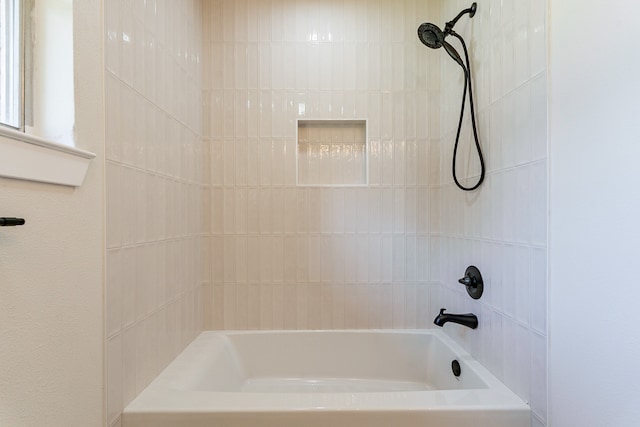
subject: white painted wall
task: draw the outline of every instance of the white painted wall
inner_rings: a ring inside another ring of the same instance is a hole
[[[638,77],[640,58],[637,53],[640,28],[637,24],[640,4],[630,0],[586,3],[578,0],[551,0],[550,5],[550,210],[550,345],[549,349],[550,387],[550,425],[554,427],[577,426],[635,426],[640,424],[640,392],[639,379],[640,339],[637,311],[640,288],[635,278],[638,255],[640,206],[638,162],[640,151],[638,124],[640,116],[640,81]]]
[[[93,161],[83,186],[76,189],[0,178],[0,216],[24,216],[27,220],[26,226],[13,229],[0,229],[0,425],[16,427],[31,426],[64,426],[93,427],[102,425],[103,395],[103,299],[102,261],[104,204],[103,199],[104,128],[103,124],[101,32],[101,6],[99,0],[85,0],[74,3],[75,66],[76,108],[76,146],[98,153],[98,158]]]

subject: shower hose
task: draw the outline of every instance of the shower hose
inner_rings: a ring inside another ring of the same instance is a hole
[[[464,90],[459,121],[457,131],[454,147],[452,165],[452,173],[454,181],[457,187],[465,191],[472,191],[478,188],[484,181],[486,169],[478,135],[475,114],[475,110],[473,98],[470,63],[467,47],[462,37],[451,29],[448,33],[455,37],[461,42],[465,55],[466,69],[463,65],[465,76]],[[471,113],[471,118],[474,140],[481,168],[480,177],[476,184],[470,187],[463,186],[458,180],[456,170],[456,162],[460,136],[463,122],[466,100],[467,88],[469,93],[469,98]]]

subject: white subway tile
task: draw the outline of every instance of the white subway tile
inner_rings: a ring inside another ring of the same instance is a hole
[[[531,90],[531,116],[530,118],[532,130],[532,160],[539,160],[547,157],[547,99],[546,95],[547,87],[547,80],[545,75],[541,74],[535,78],[530,82]],[[533,1],[530,3],[537,3],[539,2]]]
[[[516,174],[516,186],[515,215],[515,240],[520,243],[527,244],[531,242],[532,230],[532,210],[531,203],[532,199],[531,194],[531,169],[529,165],[525,165],[518,168]]]
[[[107,162],[106,167],[106,223],[107,231],[106,242],[107,248],[113,248],[122,245],[123,228],[122,213],[124,205],[123,202],[123,186],[121,181],[123,174],[120,165],[111,162]]]
[[[271,183],[275,186],[282,186],[284,183],[284,175],[285,145],[285,141],[280,138],[273,140],[272,145],[271,163],[272,177]]]
[[[346,312],[347,308],[346,306],[345,287],[350,285],[335,284],[331,286],[331,290],[333,299],[333,312],[332,323],[334,329],[343,329],[347,327],[346,320]]]
[[[394,324],[393,321],[393,286],[387,283],[381,285],[380,323],[380,327],[387,329],[392,328]]]
[[[531,266],[530,263],[530,249],[527,247],[519,247],[516,248],[515,261],[515,279],[514,286],[516,290],[516,306],[515,308],[516,318],[522,325],[529,326],[530,319],[531,289],[532,285],[530,280],[531,276],[530,271]]]
[[[517,367],[517,380],[515,391],[524,401],[530,403],[531,377],[532,369],[531,371],[531,359],[532,355],[531,348],[531,341],[530,332],[524,325],[517,325],[517,345],[516,349]]]
[[[318,284],[309,284],[308,289],[307,307],[308,322],[306,326],[309,329],[322,329],[322,295],[321,293],[322,285]]]
[[[122,345],[122,335],[118,334],[108,339],[107,345],[107,423],[113,423],[120,415],[123,408],[123,368]]]
[[[417,325],[417,288],[415,284],[404,284],[404,295],[405,299],[404,308],[404,327],[406,328],[415,329]]]
[[[233,131],[233,135],[238,138],[240,138],[246,143],[244,140],[248,135],[249,97],[248,91],[244,90],[237,90],[235,93],[235,99],[234,124],[235,128]]]
[[[284,283],[284,239],[281,235],[277,235],[273,237],[273,245],[271,250],[272,256],[273,276],[271,280],[274,283]]]
[[[310,285],[306,282],[302,282],[297,288],[296,315],[297,313],[297,329],[309,329],[309,287],[314,285]]]
[[[136,280],[136,248],[126,248],[122,250],[121,256],[122,280],[122,326],[125,328],[131,326],[134,322],[136,317],[135,306]]]
[[[252,186],[258,186],[260,177],[259,172],[259,162],[260,154],[259,150],[260,144],[258,140],[250,138],[247,145],[247,185]]]
[[[430,316],[429,305],[429,286],[423,283],[419,283],[417,286],[416,307],[416,328],[429,328],[432,323],[432,320]]]
[[[120,55],[119,64],[120,62],[120,76],[125,83],[131,86],[133,83],[134,76],[135,54],[134,45],[135,41],[134,34],[134,20],[127,2],[122,2],[122,6],[120,16],[121,22],[120,47],[119,51]]]
[[[260,283],[260,240],[259,236],[254,236],[250,235],[247,239],[247,260],[251,260],[248,263],[248,283]]]
[[[392,268],[394,264],[393,251],[393,240],[391,234],[382,234],[380,239],[381,251],[381,258],[380,262],[381,272],[381,281],[385,283],[391,283],[393,279],[392,275],[394,270]]]
[[[417,272],[416,270],[417,266],[416,264],[422,260],[417,260],[417,239],[415,235],[411,234],[406,236],[405,249],[405,280],[408,282],[413,282],[417,281]],[[415,321],[413,326],[415,328]]]
[[[504,168],[513,167],[517,162],[517,150],[518,144],[516,132],[515,92],[509,92],[500,102],[502,103],[501,122],[502,125],[500,130],[501,134],[501,158],[502,162],[501,166]]]
[[[237,283],[235,287],[236,294],[235,323],[235,329],[240,330],[247,329],[249,321],[249,286],[244,283]]]
[[[524,84],[517,89],[514,99],[515,105],[514,120],[515,118],[515,133],[516,153],[516,164],[520,165],[531,161],[532,157],[532,135],[531,96],[531,84]]]
[[[106,269],[107,269],[106,286],[106,333],[107,337],[120,332],[122,327],[123,305],[123,293],[124,275],[120,249],[108,250],[106,258],[107,262]]]
[[[122,336],[122,375],[123,385],[122,392],[123,406],[127,406],[136,396],[136,379],[138,375],[136,368],[136,360],[137,344],[135,331],[137,330],[133,327],[124,330]]]
[[[235,233],[244,234],[248,231],[247,227],[248,209],[248,194],[246,189],[241,188],[236,191],[235,198],[235,206],[234,210],[235,218]]]
[[[320,271],[319,274],[321,283],[333,283],[334,278],[337,274],[336,269],[335,259],[333,255],[333,237],[327,233],[320,236],[320,252],[318,262]]]
[[[291,330],[295,330],[297,327],[297,286],[294,284],[285,284],[283,292],[283,329]]]
[[[112,1],[105,5],[105,30],[106,34],[105,41],[105,67],[115,75],[120,76],[120,61],[122,45],[122,19],[121,12],[122,8],[121,1]]]
[[[285,319],[284,312],[284,305],[285,301],[284,292],[284,284],[274,284],[272,287],[272,302],[273,318],[272,329],[279,330],[284,329],[284,323]]]
[[[122,157],[122,147],[123,141],[122,130],[123,122],[122,124],[121,99],[120,93],[121,91],[121,82],[112,73],[105,73],[105,91],[110,95],[106,97],[107,105],[105,109],[106,123],[106,156],[108,160],[120,162]]]
[[[394,219],[393,215],[395,206],[394,205],[394,193],[392,189],[384,188],[381,191],[382,200],[381,201],[382,205],[381,208],[380,228],[383,233],[389,233],[393,232],[394,226]]]
[[[514,7],[514,31],[515,35],[514,46],[514,55],[515,65],[514,69],[515,75],[515,82],[518,87],[530,78],[530,58],[531,57],[530,48],[532,42],[531,38],[529,21],[530,11],[528,8]]]
[[[546,337],[531,331],[531,365],[530,378],[531,382],[530,387],[530,405],[532,409],[533,415],[532,419],[539,417],[538,425],[545,425],[547,414],[547,384],[546,380],[547,364],[547,342]]]
[[[502,368],[502,376],[498,376],[511,390],[516,391],[518,384],[518,359],[519,353],[514,354],[514,349],[518,349],[518,338],[517,329],[518,327],[511,319],[503,318],[502,329],[503,333],[502,337],[503,343],[502,359],[500,365]]]
[[[284,275],[284,283],[289,284],[293,284],[297,283],[297,267],[299,255],[297,249],[297,239],[295,235],[285,235],[284,240],[283,265]]]
[[[334,319],[334,304],[333,285],[324,285],[324,284],[320,286],[320,294],[321,292],[320,301],[321,306],[320,319],[321,325],[319,326],[323,329],[333,329],[334,325],[333,323]]]
[[[284,143],[284,186],[295,186],[297,183],[296,170],[297,172],[297,161],[296,154],[297,148],[295,139],[291,138],[287,138]],[[288,127],[294,128],[295,120],[290,120]]]
[[[235,280],[240,283],[246,283],[248,275],[248,265],[250,261],[247,256],[248,252],[248,242],[247,237],[242,235],[235,238],[235,251],[232,255],[235,259]],[[226,248],[225,251],[226,254]]]
[[[235,226],[236,214],[235,210],[236,208],[236,196],[235,192],[229,189],[225,189],[222,193],[223,197],[223,229],[225,234],[233,234],[235,230]]]
[[[539,248],[533,248],[530,253],[531,257],[530,262],[530,293],[531,327],[540,334],[546,335],[547,323],[547,313],[546,309],[547,303],[547,253],[545,249]]]
[[[131,196],[135,202],[136,206],[135,215],[134,217],[125,219],[125,220],[133,223],[133,242],[137,243],[141,243],[145,242],[147,235],[147,227],[148,223],[147,216],[147,180],[146,174],[138,170],[133,170],[132,179],[134,181],[129,184],[134,190]]]
[[[529,48],[531,72],[532,77],[541,73],[546,69],[546,22],[547,16],[545,3],[533,0],[529,2],[530,6],[529,13]]]
[[[224,325],[224,329],[234,329],[238,328],[236,320],[237,305],[236,302],[236,291],[237,287],[236,284],[225,284],[223,288],[224,319],[223,321]]]
[[[145,60],[147,46],[145,40],[145,30],[143,18],[138,17],[134,17],[133,27],[134,39],[134,71],[133,88],[141,93],[144,92],[147,64]]]
[[[511,317],[515,317],[516,311],[516,289],[518,288],[518,284],[516,280],[516,245],[507,244],[502,246],[501,271],[502,269],[502,285],[503,307],[504,313]]]
[[[503,184],[502,188],[503,192],[502,196],[503,200],[502,205],[503,237],[506,242],[515,242],[516,240],[518,222],[517,219],[517,212],[514,208],[517,204],[518,193],[517,184],[518,183],[517,178],[518,171],[514,169],[511,169],[504,172],[503,178]]]
[[[236,243],[234,235],[225,235],[224,240],[224,283],[232,283],[236,282]]]

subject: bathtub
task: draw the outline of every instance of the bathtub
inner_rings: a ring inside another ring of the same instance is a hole
[[[202,332],[123,412],[123,427],[250,427],[352,427],[356,426],[377,427],[389,426],[416,427],[530,427],[530,408],[467,353],[440,330],[415,331],[328,331]],[[460,364],[460,375],[456,377],[451,369],[454,359]]]

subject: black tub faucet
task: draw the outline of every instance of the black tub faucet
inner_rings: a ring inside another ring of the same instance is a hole
[[[442,307],[438,316],[434,320],[434,324],[438,326],[442,327],[445,323],[450,322],[456,323],[474,329],[478,328],[478,321],[477,316],[471,313],[465,314],[452,314],[444,313],[446,309]]]

